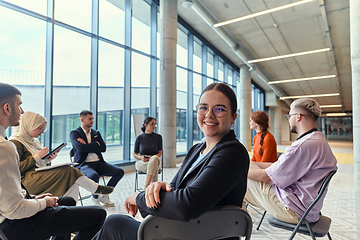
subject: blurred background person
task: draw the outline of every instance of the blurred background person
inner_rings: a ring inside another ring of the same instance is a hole
[[[269,119],[266,113],[263,111],[258,110],[251,113],[249,121],[250,129],[255,130],[256,134],[253,139],[253,156],[251,160],[257,162],[273,162],[277,161],[277,145],[274,136],[268,131],[269,127]]]
[[[162,153],[162,136],[154,132],[157,125],[155,118],[151,117],[146,117],[142,126],[141,129],[143,133],[138,136],[135,141],[134,152],[133,156],[136,160],[135,166],[138,171],[146,173],[147,175],[145,183],[145,188],[152,182],[158,181],[158,175],[161,161],[160,160]]]

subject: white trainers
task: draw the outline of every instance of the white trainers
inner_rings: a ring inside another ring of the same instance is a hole
[[[113,207],[116,205],[112,202],[111,202],[108,195],[99,195],[98,199],[96,200],[98,200],[102,203],[107,207]]]
[[[97,198],[92,197],[93,203],[96,205],[101,206],[100,200],[99,197]]]

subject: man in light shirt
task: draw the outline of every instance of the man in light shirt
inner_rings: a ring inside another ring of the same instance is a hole
[[[273,163],[252,162],[249,167],[247,192],[245,196],[244,201],[265,210],[279,220],[291,223],[297,223],[303,214],[317,195],[322,183],[324,177],[331,171],[337,169],[337,161],[331,150],[331,149],[323,134],[316,129],[317,124],[317,120],[321,113],[320,105],[315,101],[307,98],[302,98],[294,101],[290,106],[289,115],[286,116],[289,122],[291,133],[297,133],[299,137],[286,149],[285,153],[280,156],[277,162]],[[310,222],[316,222],[319,218],[319,213],[322,207],[325,194],[312,209],[306,218]]]
[[[99,131],[92,129],[94,119],[92,111],[82,110],[79,115],[81,122],[81,127],[71,131],[70,136],[72,145],[75,152],[74,155],[74,162],[80,163],[76,167],[80,169],[87,177],[98,183],[101,176],[109,176],[113,177],[108,182],[107,186],[115,187],[124,175],[124,171],[120,168],[112,164],[106,163],[101,153],[106,151],[106,145],[101,136]],[[100,204],[101,203],[108,207],[114,206],[107,195],[93,195],[94,203]]]
[[[56,239],[65,239],[70,240],[70,236],[72,232],[78,232],[77,236],[73,239],[80,240],[87,240],[92,238],[101,227],[106,215],[106,211],[97,206],[82,207],[58,206],[58,197],[54,197],[49,194],[43,194],[38,196],[32,197],[22,188],[21,181],[21,176],[19,168],[19,157],[15,145],[7,140],[5,133],[7,128],[11,126],[18,126],[20,117],[23,112],[21,105],[22,104],[20,91],[16,88],[8,84],[0,83],[0,229],[9,240],[20,239],[34,240],[41,239],[46,239],[52,236]]]

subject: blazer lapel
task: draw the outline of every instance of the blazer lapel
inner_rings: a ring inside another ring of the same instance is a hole
[[[185,179],[194,171],[205,161],[207,160],[209,155],[211,151],[202,159],[191,169],[189,173],[188,172],[194,162],[195,162],[199,155],[201,151],[204,147],[205,143],[203,144],[201,144],[198,149],[194,151],[191,157],[192,161],[188,161],[183,170],[181,174],[177,185],[179,186],[183,181]]]

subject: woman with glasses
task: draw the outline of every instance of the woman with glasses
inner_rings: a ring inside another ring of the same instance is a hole
[[[170,219],[187,221],[198,217],[215,206],[232,205],[242,207],[243,200],[246,190],[249,165],[249,156],[245,147],[237,140],[232,127],[237,117],[237,104],[236,95],[230,87],[223,83],[211,83],[201,93],[197,107],[197,122],[205,137],[205,141],[197,144],[190,148],[178,172],[170,183],[160,182],[151,183],[143,192],[131,194],[125,201],[125,208],[134,217],[139,210],[142,216],[152,215]],[[140,222],[128,216],[122,215],[111,215],[105,222],[102,228],[92,240],[115,240],[119,239],[136,240]]]
[[[251,160],[257,162],[273,162],[277,161],[277,145],[274,136],[268,131],[269,127],[269,119],[266,113],[260,110],[251,113],[249,123],[251,129],[256,131],[256,134],[253,139],[253,156]]]
[[[31,112],[25,112],[21,117],[19,126],[13,133],[9,140],[15,144],[18,152],[20,161],[19,166],[21,174],[21,182],[26,188],[30,194],[38,195],[40,194],[49,193],[55,196],[69,196],[77,200],[79,193],[79,186],[80,186],[93,193],[99,190],[99,185],[87,177],[78,169],[70,166],[64,166],[43,171],[36,171],[37,168],[45,167],[53,160],[57,157],[57,152],[53,154],[47,159],[43,159],[48,153],[49,149],[46,147],[42,147],[40,142],[37,138],[46,131],[47,122],[45,118],[39,114]],[[104,188],[106,186],[100,186],[100,188]]]
[[[161,135],[154,132],[157,126],[156,119],[152,117],[146,117],[142,126],[141,129],[143,133],[136,138],[133,157],[137,160],[135,166],[138,171],[146,173],[147,175],[145,183],[145,188],[152,182],[156,182],[158,179],[158,175],[161,161],[160,160],[162,153],[162,139]]]

